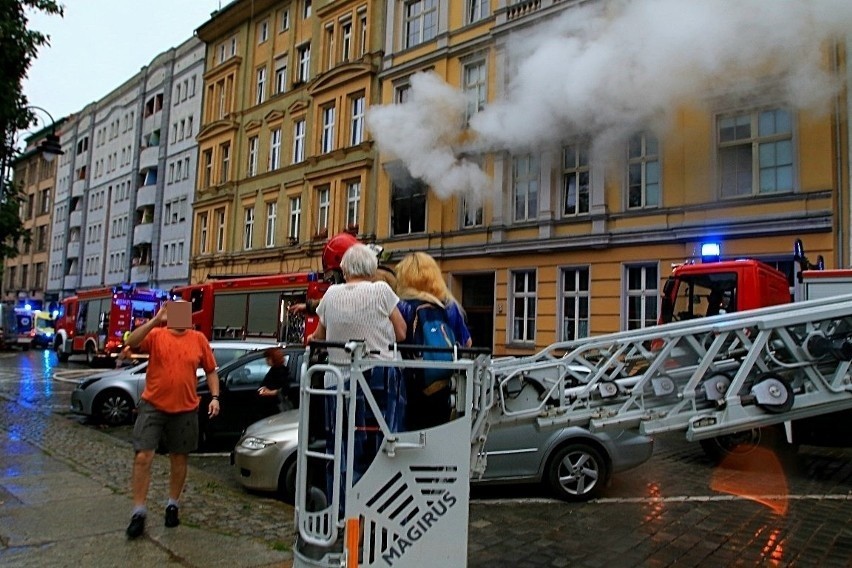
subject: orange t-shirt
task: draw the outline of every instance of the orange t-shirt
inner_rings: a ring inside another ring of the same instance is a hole
[[[149,362],[146,372],[146,384],[141,397],[160,411],[171,413],[192,411],[198,408],[197,381],[196,369],[201,368],[208,374],[216,369],[216,363],[208,341],[202,333],[194,330],[189,330],[179,335],[174,334],[166,328],[160,327],[150,331],[138,347],[140,351],[149,353]]]

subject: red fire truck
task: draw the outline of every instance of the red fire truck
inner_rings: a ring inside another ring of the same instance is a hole
[[[89,364],[117,357],[123,347],[125,333],[131,331],[154,316],[161,306],[168,298],[168,292],[158,289],[138,288],[132,285],[120,285],[120,286],[81,291],[76,295],[62,300],[55,324],[56,335],[53,345],[61,362],[67,361],[70,356],[76,354],[85,354]]]
[[[788,303],[794,300],[812,299],[845,293],[852,293],[852,270],[823,271],[823,259],[819,257],[816,264],[810,264],[804,254],[802,243],[798,239],[794,247],[792,277],[756,259],[743,259],[719,261],[719,246],[711,243],[711,251],[702,251],[702,263],[685,263],[674,268],[663,289],[660,323],[666,323],[725,313],[730,313]]]
[[[328,286],[317,271],[296,273],[213,280],[200,284],[172,288],[172,297],[192,302],[193,326],[211,339],[266,339],[270,341],[288,343],[303,343],[307,335],[317,327],[318,320],[314,314],[291,314],[288,309],[291,305],[321,298]]]

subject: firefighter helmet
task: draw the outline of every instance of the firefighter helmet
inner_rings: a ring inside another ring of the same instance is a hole
[[[322,260],[323,271],[326,272],[333,270],[339,270],[341,261],[344,254],[352,245],[359,243],[358,239],[350,233],[344,232],[330,238],[323,249]]]

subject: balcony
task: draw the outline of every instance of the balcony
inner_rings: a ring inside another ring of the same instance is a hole
[[[154,167],[157,165],[159,156],[159,146],[149,146],[141,151],[140,155],[139,168],[142,169]]]
[[[142,266],[135,266],[131,268],[130,277],[130,283],[138,284],[139,283],[148,283],[150,280],[151,272],[151,268],[147,264]]]
[[[82,227],[82,219],[83,211],[72,211],[69,215],[69,227],[73,228]]]
[[[66,246],[66,258],[79,258],[80,254],[80,244],[79,239],[75,241],[69,241]]]
[[[156,201],[156,185],[141,186],[137,191],[137,208],[143,206],[154,205]]]
[[[63,280],[63,289],[69,290],[76,290],[78,286],[77,287],[78,279],[78,273],[73,273],[65,276]]]
[[[134,227],[133,241],[133,245],[136,245],[148,243],[152,243],[154,227],[154,223],[143,223],[145,224],[140,224]]]
[[[71,189],[71,197],[81,197],[84,195],[84,191],[88,180],[82,179],[78,179],[73,182]]]

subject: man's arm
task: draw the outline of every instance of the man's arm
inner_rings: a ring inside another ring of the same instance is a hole
[[[126,341],[126,343],[132,350],[138,348],[139,346],[151,330],[157,327],[162,323],[166,321],[166,307],[164,304],[154,317],[141,326],[138,327],[131,332]]]
[[[208,406],[208,414],[210,417],[214,417],[218,415],[220,408],[220,404],[218,399],[220,392],[219,378],[216,369],[206,374],[207,384],[212,398]]]

